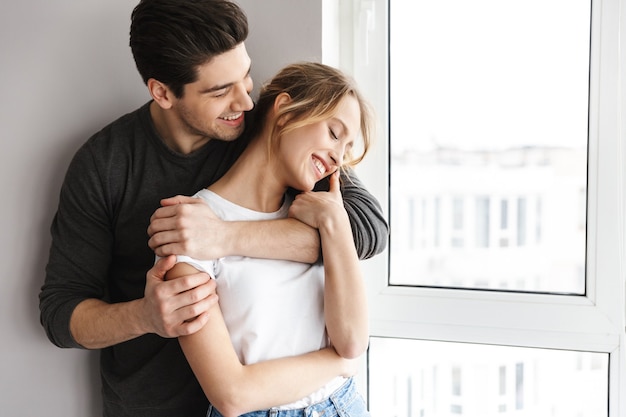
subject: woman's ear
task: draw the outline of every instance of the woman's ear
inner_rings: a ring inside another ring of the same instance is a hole
[[[274,110],[276,111],[282,106],[290,103],[292,100],[289,94],[285,92],[281,92],[283,93],[278,94],[276,98],[275,99],[274,106]]]
[[[173,95],[170,89],[166,85],[159,81],[153,78],[150,78],[147,83],[148,90],[151,96],[158,105],[163,109],[167,109],[171,108],[173,104],[171,98],[172,100]]]
[[[280,114],[281,107],[289,104],[292,100],[288,93],[283,92],[278,95],[275,99],[273,109],[274,114],[276,115]],[[276,122],[279,127],[282,127],[284,123],[288,120],[290,116],[288,115],[282,115]]]
[[[286,93],[279,93],[274,100],[274,115],[279,115],[280,113],[281,107],[285,106],[291,102],[291,96]],[[291,118],[291,114],[282,114],[276,121],[276,126],[281,127]]]

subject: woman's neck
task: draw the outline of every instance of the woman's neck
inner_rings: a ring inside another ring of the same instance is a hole
[[[254,138],[234,164],[218,181],[207,188],[233,203],[249,209],[261,212],[274,212],[280,209],[287,187],[276,175],[277,170],[268,155],[266,143],[262,138]]]

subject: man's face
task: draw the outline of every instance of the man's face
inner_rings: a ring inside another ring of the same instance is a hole
[[[185,85],[183,97],[175,100],[174,108],[183,127],[189,135],[202,137],[206,139],[215,139],[229,141],[238,138],[244,130],[244,112],[253,109],[253,102],[249,94],[252,90],[253,84],[250,74],[251,60],[243,43],[231,50],[215,57],[210,61],[198,67],[198,78],[196,82]]]

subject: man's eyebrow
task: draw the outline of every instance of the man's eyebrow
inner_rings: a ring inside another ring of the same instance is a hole
[[[225,89],[231,87],[234,83],[235,82],[232,82],[221,85],[214,86],[201,91],[201,93],[209,93]],[[251,66],[250,66],[244,78],[248,77],[250,75],[251,71]]]

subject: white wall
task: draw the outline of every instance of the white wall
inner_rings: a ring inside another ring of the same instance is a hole
[[[39,322],[38,293],[43,280],[49,242],[48,229],[55,211],[63,175],[74,152],[90,135],[118,116],[132,110],[147,100],[148,96],[134,65],[128,45],[129,18],[136,1],[122,0],[97,1],[93,0],[23,0],[0,3],[0,136],[2,143],[0,166],[1,189],[0,218],[1,239],[0,264],[4,269],[0,294],[0,416],[88,417],[100,415],[99,377],[96,352],[58,349],[48,341]],[[303,59],[319,60],[321,56],[321,0],[240,0],[250,19],[251,32],[248,48],[253,61],[253,76],[257,85],[287,62]]]

